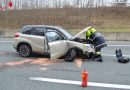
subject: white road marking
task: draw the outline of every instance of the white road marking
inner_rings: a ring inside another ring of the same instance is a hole
[[[77,85],[81,85],[81,81],[77,81],[67,80],[57,79],[49,78],[35,77],[30,77],[29,80],[41,81],[46,82],[60,83],[65,84],[70,84]],[[88,86],[102,87],[108,88],[112,88],[125,89],[130,89],[130,85],[126,85],[114,84],[102,83],[88,82]]]
[[[116,57],[116,55],[110,54],[101,54],[104,56]],[[125,57],[130,57],[130,55],[122,55]]]
[[[15,41],[13,41],[0,41],[0,43],[11,43]]]
[[[44,70],[44,71],[48,69],[46,68],[40,68],[40,70]]]
[[[118,46],[123,47],[130,47],[130,45],[109,45],[107,46],[116,47]]]

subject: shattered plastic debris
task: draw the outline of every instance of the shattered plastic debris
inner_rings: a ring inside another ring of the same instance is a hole
[[[0,54],[6,54],[8,52],[0,52]]]
[[[16,60],[11,62],[7,62],[2,64],[0,64],[0,68],[4,66],[5,67],[10,67],[13,66],[11,67],[15,66],[26,65],[24,64],[33,65],[44,65],[42,66],[50,65],[58,63],[64,62],[64,59],[51,60],[48,58],[28,58],[30,59],[19,60],[21,61],[16,61]],[[80,58],[76,59],[75,58],[75,63],[78,68],[81,68],[83,63],[82,59],[78,59]],[[41,70],[45,70],[48,68],[41,68]]]
[[[0,63],[0,68],[3,67],[3,64]]]
[[[61,62],[63,60],[51,60],[48,58],[29,58],[31,59],[27,59],[19,61],[8,62],[3,65],[8,66],[17,66],[27,64],[35,65],[33,64],[38,65],[51,65],[52,64]]]
[[[20,61],[9,62],[5,63],[5,65],[12,66],[18,65],[22,65],[26,63],[28,63],[32,61],[31,59],[28,59]]]
[[[82,59],[77,59],[76,58],[75,63],[78,68],[81,68],[83,63]]]

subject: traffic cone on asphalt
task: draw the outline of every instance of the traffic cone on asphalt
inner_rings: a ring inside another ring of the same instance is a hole
[[[87,70],[84,70],[82,73],[82,87],[87,87],[88,83],[88,74]]]

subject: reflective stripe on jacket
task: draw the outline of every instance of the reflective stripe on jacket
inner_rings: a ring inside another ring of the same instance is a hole
[[[97,32],[93,33],[90,37],[90,39],[93,43],[96,49],[97,48],[102,48],[106,46],[107,46],[106,42],[104,38],[99,32]]]

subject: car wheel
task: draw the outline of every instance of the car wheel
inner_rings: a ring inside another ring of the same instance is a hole
[[[93,52],[91,52],[89,53],[84,55],[84,59],[92,59],[94,56]]]
[[[74,49],[70,49],[70,51],[69,49],[65,57],[65,61],[70,62],[74,61],[74,60],[76,57],[76,51]]]
[[[93,52],[90,52],[88,57],[91,58],[95,57],[94,56]]]
[[[20,46],[19,44],[18,50],[19,54],[23,57],[29,57],[31,55],[32,51],[30,46],[26,44],[21,44]]]

